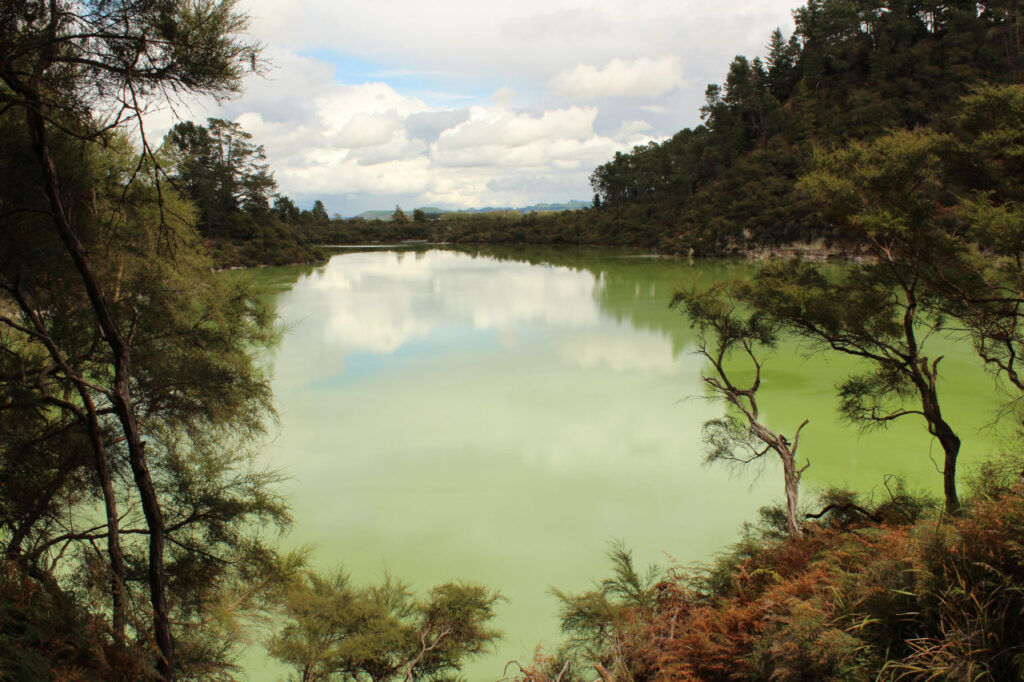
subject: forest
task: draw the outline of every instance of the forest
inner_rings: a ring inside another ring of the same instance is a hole
[[[765,510],[729,551],[699,569],[641,570],[623,545],[611,547],[612,576],[582,593],[558,592],[565,646],[510,665],[504,674],[522,680],[726,680],[1020,679],[1024,674],[1024,497],[1021,443],[976,473],[957,469],[961,438],[952,425],[930,338],[954,329],[1012,393],[1004,419],[1016,420],[1024,383],[1024,40],[1018,3],[812,0],[794,12],[795,32],[769,35],[766,57],[734,59],[724,84],[709,86],[699,126],[617,156],[592,172],[593,207],[564,213],[396,215],[389,223],[331,218],[321,201],[306,211],[278,192],[261,145],[232,121],[178,122],[160,142],[147,138],[143,115],[150,103],[237,93],[244,75],[265,68],[259,45],[245,39],[247,17],[229,0],[108,0],[101,2],[8,0],[0,4],[0,641],[0,677],[17,680],[225,680],[242,678],[239,655],[255,641],[302,680],[449,680],[502,634],[493,622],[500,592],[476,583],[447,582],[418,594],[396,577],[361,586],[342,572],[314,572],[305,552],[280,552],[274,539],[292,523],[279,472],[260,468],[257,454],[275,416],[269,378],[257,355],[280,340],[273,312],[247,279],[220,277],[218,267],[321,261],[324,245],[424,240],[452,244],[607,245],[699,256],[768,255],[801,243],[850,260],[839,275],[810,260],[772,259],[748,280],[677,292],[672,304],[699,332],[706,390],[731,407],[704,427],[708,461],[741,464],[774,457],[782,465],[785,503]],[[843,415],[856,426],[878,429],[897,419],[918,419],[941,449],[942,499],[912,494],[894,481],[882,503],[839,488],[801,497],[800,429],[784,435],[765,422],[757,401],[764,359],[782,336],[797,336],[816,352],[857,356],[865,368],[836,387]]]

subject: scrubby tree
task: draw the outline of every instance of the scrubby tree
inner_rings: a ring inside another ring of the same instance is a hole
[[[798,512],[800,478],[810,463],[798,466],[797,453],[801,431],[808,422],[804,420],[795,430],[792,440],[768,427],[762,418],[757,400],[757,393],[760,388],[763,359],[762,354],[774,349],[780,324],[757,312],[746,312],[726,285],[704,290],[679,291],[673,298],[672,305],[681,308],[698,332],[698,353],[710,363],[713,372],[701,376],[711,395],[726,401],[729,411],[724,416],[707,421],[703,427],[708,462],[723,462],[746,465],[762,459],[771,453],[778,457],[783,469],[787,528],[791,537],[798,538],[802,536]],[[749,365],[743,371],[754,370],[749,384],[739,384],[734,377],[741,372],[730,366],[734,354],[741,354]]]
[[[449,583],[432,588],[425,598],[417,599],[406,585],[387,577],[379,584],[364,587],[356,586],[346,574],[339,572],[326,576],[310,571],[295,580],[281,595],[283,626],[266,643],[271,656],[293,667],[302,682],[313,682],[336,679],[355,681],[366,678],[379,682],[417,679],[442,680],[459,671],[465,659],[485,652],[501,635],[489,625],[501,596],[477,584]]]
[[[624,652],[643,648],[645,639],[644,624],[657,610],[659,580],[663,577],[661,570],[653,565],[644,570],[636,566],[631,552],[621,541],[613,541],[606,554],[612,565],[612,576],[599,582],[591,589],[576,594],[552,588],[552,592],[559,600],[561,629],[566,638],[566,646],[552,657],[545,657],[538,651],[532,666],[539,669],[537,679],[568,680],[591,679],[584,671],[588,669],[596,670],[601,680],[644,679],[643,670],[645,663],[642,656],[623,656]],[[516,679],[531,680],[529,674]]]
[[[818,348],[845,353],[867,360],[866,370],[843,381],[839,387],[842,414],[865,428],[883,427],[897,419],[913,415],[922,417],[929,433],[937,439],[944,451],[943,480],[947,512],[957,513],[956,467],[961,441],[940,405],[940,364],[942,357],[928,354],[928,339],[946,328],[945,300],[930,283],[925,271],[963,247],[943,217],[942,200],[948,190],[941,181],[941,153],[950,141],[942,136],[898,132],[870,143],[857,143],[818,158],[816,169],[802,179],[801,185],[823,213],[849,239],[864,246],[872,262],[855,264],[839,272],[827,273],[818,265],[800,262],[772,264],[762,269],[745,290],[744,298],[759,311],[772,317],[788,330],[814,342]]]
[[[213,674],[229,665],[236,637],[225,626],[261,605],[265,590],[281,570],[280,557],[258,537],[262,525],[288,525],[287,507],[274,490],[280,476],[254,466],[255,444],[270,413],[268,383],[250,354],[276,337],[270,312],[243,280],[215,276],[188,221],[189,206],[166,191],[161,205],[152,183],[140,178],[126,192],[119,180],[134,171],[133,150],[125,140],[113,137],[105,148],[54,136],[53,154],[64,163],[62,190],[65,200],[90,207],[76,224],[88,234],[87,248],[104,253],[93,271],[99,285],[112,292],[111,314],[125,323],[131,346],[130,396],[161,515],[168,614],[175,643],[176,667],[181,675]],[[71,285],[77,274],[40,216],[45,216],[37,179],[8,172],[30,154],[26,140],[0,121],[7,153],[0,161],[5,177],[21,177],[3,189],[0,225],[0,400],[7,427],[0,430],[0,478],[6,494],[0,509],[0,544],[5,558],[52,590],[64,590],[71,575],[77,590],[105,607],[115,650],[126,651],[146,641],[153,615],[145,597],[147,548],[153,532],[137,499],[130,451],[116,416],[116,369],[108,357],[86,293]],[[158,204],[164,208],[166,227],[160,227]]]

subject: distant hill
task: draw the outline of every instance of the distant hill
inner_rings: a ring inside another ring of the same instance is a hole
[[[556,212],[578,210],[587,208],[592,204],[582,201],[572,200],[564,203],[541,203],[523,207],[488,207],[458,210],[447,210],[435,207],[420,207],[419,209],[429,216],[437,216],[452,213],[476,213],[509,212],[524,214],[535,212]],[[389,210],[375,210],[365,211],[353,217],[358,219],[371,220],[390,221],[394,213],[394,209]],[[414,209],[406,211],[402,210],[411,218]]]
[[[564,203],[542,203],[519,208],[507,207],[488,207],[473,209],[467,209],[456,212],[463,213],[511,212],[524,214],[532,212],[555,212],[584,209],[592,205],[588,202],[574,200]]]

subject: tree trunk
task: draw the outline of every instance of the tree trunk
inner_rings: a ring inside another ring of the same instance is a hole
[[[798,518],[798,489],[800,476],[796,469],[794,458],[788,447],[780,443],[776,449],[783,464],[786,501],[786,514],[788,531],[791,538],[802,538],[803,534]]]
[[[941,419],[932,425],[932,431],[939,441],[944,451],[943,482],[945,502],[945,511],[951,515],[956,515],[961,511],[956,486],[956,470],[958,455],[961,443],[959,439],[946,422]]]
[[[126,439],[131,467],[149,530],[149,579],[151,603],[153,608],[154,634],[161,658],[156,669],[164,682],[172,682],[175,678],[175,654],[166,598],[166,579],[163,560],[164,544],[164,523],[156,492],[145,456],[144,445],[133,409],[130,388],[130,347],[115,322],[89,260],[84,246],[72,228],[69,215],[63,203],[58,176],[48,147],[41,103],[37,100],[26,107],[28,127],[36,156],[42,171],[45,189],[56,228],[80,276],[100,328],[111,351],[115,373],[112,402]]]
[[[102,487],[107,524],[107,545],[111,571],[112,627],[115,643],[120,646],[125,645],[126,611],[126,596],[124,592],[124,560],[120,542],[118,509],[106,448],[103,442],[95,406],[82,386],[78,388],[82,398],[86,403],[90,439],[94,453],[96,471]]]
[[[942,471],[945,503],[945,512],[951,515],[957,515],[961,509],[956,487],[956,467],[961,441],[951,427],[942,416],[938,401],[937,394],[934,389],[935,373],[933,371],[927,375],[928,381],[927,385],[918,384],[922,399],[922,411],[928,424],[929,433],[936,437],[944,451],[944,462]]]

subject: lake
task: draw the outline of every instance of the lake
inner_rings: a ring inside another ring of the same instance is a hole
[[[758,507],[782,497],[781,472],[770,462],[761,473],[702,466],[701,424],[722,412],[722,404],[702,399],[701,360],[693,352],[694,335],[680,314],[666,307],[676,288],[715,282],[752,271],[747,263],[661,259],[628,252],[544,249],[416,249],[341,250],[322,267],[260,269],[253,275],[273,298],[287,333],[271,355],[275,404],[280,420],[265,453],[269,465],[285,470],[296,525],[282,543],[287,547],[314,545],[312,564],[324,569],[342,566],[358,581],[376,581],[386,572],[411,583],[419,593],[450,579],[481,582],[505,594],[497,623],[506,636],[495,655],[474,662],[464,671],[469,680],[497,680],[510,659],[528,660],[537,645],[558,642],[557,602],[548,588],[579,591],[608,575],[607,544],[616,538],[632,548],[639,564],[680,565],[705,560],[734,541],[743,522],[755,519]],[[884,495],[883,475],[902,474],[916,487],[941,492],[941,481],[932,460],[941,461],[941,450],[913,418],[867,436],[837,420],[834,383],[857,366],[846,357],[809,357],[799,345],[789,341],[765,365],[760,401],[765,422],[788,434],[807,417],[799,454],[811,459],[802,491],[837,483]],[[1002,398],[964,344],[941,341],[943,406],[963,439],[962,472],[999,448],[999,430],[986,427]],[[253,653],[247,667],[253,680],[277,680],[284,672]]]

